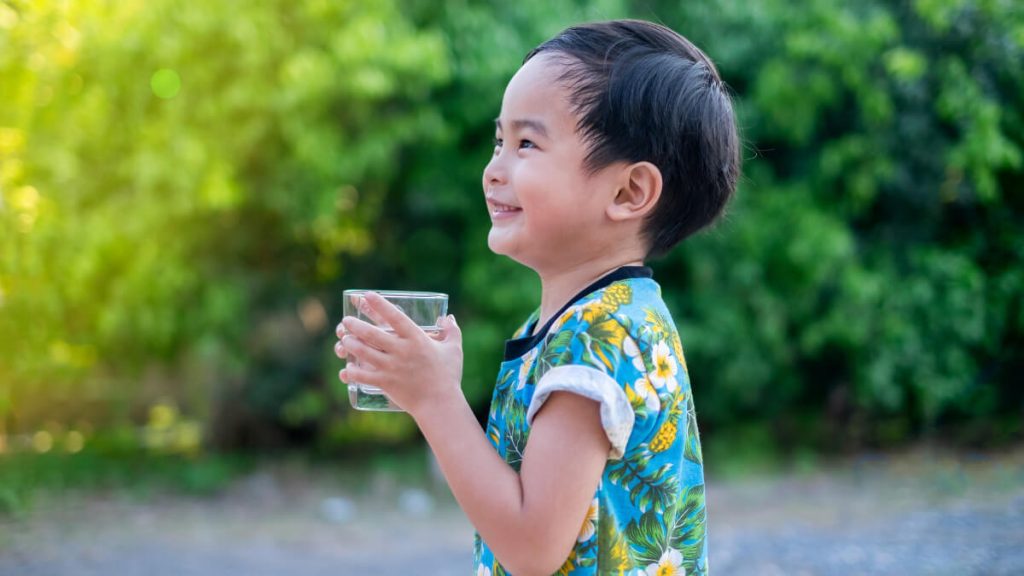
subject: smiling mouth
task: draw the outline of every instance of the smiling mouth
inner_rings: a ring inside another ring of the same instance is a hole
[[[492,217],[497,217],[509,215],[522,211],[522,209],[518,207],[503,204],[491,201],[489,204],[490,213]]]

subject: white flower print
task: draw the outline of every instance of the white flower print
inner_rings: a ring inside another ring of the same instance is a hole
[[[491,576],[493,571],[489,568],[480,564],[477,569],[476,576]]]
[[[637,397],[643,400],[646,407],[649,413],[655,413],[660,411],[661,402],[656,392],[646,376],[642,376],[636,380],[633,386],[633,390]]]
[[[665,388],[670,392],[674,392],[677,386],[676,375],[678,371],[678,365],[676,360],[673,356],[670,348],[667,343],[663,341],[659,341],[654,346],[652,350],[653,361],[654,367],[649,376],[651,383],[658,389]]]
[[[646,374],[647,370],[637,344],[631,337],[627,336],[623,341],[623,349],[625,353],[632,361],[633,366],[642,374]]]
[[[683,559],[681,553],[675,549],[669,548],[664,552],[659,560],[656,564],[650,564],[646,569],[646,576],[685,576],[686,572],[682,565]]]
[[[598,499],[595,497],[589,507],[580,532],[577,539],[577,542],[582,543],[592,538],[596,530],[596,524],[598,520]]]

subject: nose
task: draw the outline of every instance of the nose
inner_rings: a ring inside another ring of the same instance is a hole
[[[492,157],[484,169],[483,174],[483,186],[485,191],[493,187],[503,185],[507,183],[507,168],[503,159],[503,155],[499,149]]]

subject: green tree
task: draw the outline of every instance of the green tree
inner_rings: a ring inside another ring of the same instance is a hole
[[[466,334],[465,393],[480,410],[485,410],[505,339],[538,301],[533,273],[488,251],[480,179],[505,85],[529,49],[572,22],[631,16],[663,21],[706,48],[733,89],[747,150],[744,182],[726,220],[654,264],[683,336],[703,430],[714,432],[748,422],[771,425],[781,440],[829,437],[859,442],[894,440],[949,426],[989,439],[1019,434],[1024,397],[1015,380],[1024,368],[1024,70],[1024,12],[1012,0],[873,0],[856,4],[825,0],[688,3],[648,1],[427,2],[423,0],[267,2],[243,6],[221,0],[185,10],[171,0],[55,3],[0,2],[0,311],[0,433],[86,417],[105,425],[127,422],[140,408],[166,395],[237,442],[266,441],[265,430],[306,427],[326,442],[344,442],[368,434],[401,441],[415,432],[405,419],[349,413],[331,347],[343,287],[383,287],[445,290]]]
[[[1017,64],[1024,56],[1024,12],[1013,2],[942,1],[842,3],[825,0],[761,3],[757,9],[730,0],[709,5],[646,4],[708,49],[735,90],[748,151],[746,177],[732,214],[719,229],[696,240],[665,263],[665,269],[682,275],[684,290],[672,295],[689,323],[684,329],[702,406],[712,423],[727,424],[751,418],[777,422],[784,434],[793,415],[803,412],[820,431],[823,408],[843,426],[840,435],[859,440],[883,439],[887,428],[899,437],[933,429],[949,419],[978,424],[997,414],[1015,431],[1024,403],[1015,382],[1024,361],[1022,311],[1022,245],[1024,72]],[[807,429],[789,426],[789,434],[806,438]],[[984,424],[986,437],[1001,434],[995,426]]]
[[[394,156],[402,144],[437,131],[444,121],[426,101],[432,87],[450,76],[445,40],[435,31],[415,30],[395,2],[266,2],[242,8],[235,2],[215,2],[183,11],[177,2],[113,2],[96,0],[70,3],[6,2],[0,5],[0,196],[0,410],[0,417],[17,426],[37,425],[42,418],[80,417],[90,399],[104,399],[123,420],[135,403],[155,393],[176,395],[201,412],[222,391],[240,382],[251,405],[273,411],[313,377],[321,355],[305,350],[284,363],[258,353],[286,337],[301,307],[300,342],[310,343],[329,330],[315,288],[340,275],[339,255],[368,251],[385,189],[395,176]],[[88,415],[103,417],[105,407]]]

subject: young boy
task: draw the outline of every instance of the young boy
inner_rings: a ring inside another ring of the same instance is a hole
[[[739,173],[739,146],[731,102],[712,62],[690,42],[664,26],[638,21],[616,21],[569,28],[532,51],[507,86],[498,120],[495,153],[483,173],[483,188],[492,223],[489,247],[537,271],[543,287],[540,307],[506,344],[486,431],[481,431],[461,391],[461,333],[452,316],[442,320],[442,337],[430,338],[380,296],[368,295],[363,306],[394,329],[393,334],[347,317],[339,328],[338,355],[359,357],[339,374],[342,380],[378,385],[412,416],[432,448],[453,494],[477,530],[476,574],[707,574],[703,467],[689,380],[676,328],[644,261],[661,254],[717,218],[733,193]]]

